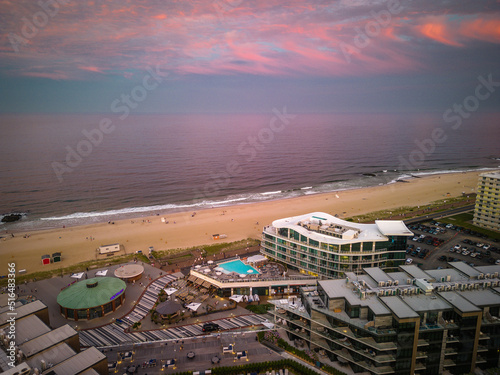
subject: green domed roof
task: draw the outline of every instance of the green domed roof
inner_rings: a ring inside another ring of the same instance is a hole
[[[60,306],[71,309],[85,309],[106,304],[123,294],[126,288],[126,283],[120,279],[112,277],[99,277],[86,280],[80,281],[72,285],[60,292],[57,298],[57,301]]]

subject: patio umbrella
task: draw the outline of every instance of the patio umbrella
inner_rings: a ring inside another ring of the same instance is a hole
[[[201,303],[194,303],[194,302],[190,304],[185,307],[188,308],[192,310],[193,311],[197,311],[197,310],[201,305]]]
[[[243,296],[241,295],[234,295],[230,297],[229,298],[229,299],[234,301],[238,303],[242,301],[243,300]]]
[[[177,289],[173,288],[167,288],[169,289],[164,289],[167,295],[169,296],[177,291]]]

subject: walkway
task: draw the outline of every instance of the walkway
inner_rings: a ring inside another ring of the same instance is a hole
[[[197,336],[203,334],[202,328],[204,323],[173,327],[166,329],[148,331],[132,332],[124,332],[130,326],[122,321],[93,329],[83,330],[79,332],[81,346],[86,347],[90,346],[103,347],[117,346],[145,342],[176,340]],[[211,321],[220,325],[222,330],[229,330],[261,324],[266,321],[265,317],[260,315],[252,314]]]
[[[124,318],[118,319],[113,323],[99,327],[79,331],[81,346],[87,347],[90,346],[103,347],[154,341],[176,340],[203,334],[202,327],[204,323],[172,327],[167,329],[133,332],[127,332],[134,323],[142,320],[153,308],[158,298],[158,293],[170,283],[178,279],[183,274],[170,274],[161,277],[151,283],[147,288],[131,312],[128,313]],[[244,315],[235,317],[219,319],[212,322],[218,323],[222,330],[230,330],[260,324],[267,319],[258,315]]]

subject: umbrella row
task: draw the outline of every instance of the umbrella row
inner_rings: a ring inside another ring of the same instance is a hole
[[[108,325],[93,329],[85,330],[79,332],[81,346],[86,347],[92,346],[99,347],[106,347],[148,342],[173,340],[177,340],[192,337],[203,334],[202,327],[203,323],[174,327],[166,329],[130,333],[124,332],[122,325],[117,323],[113,323]],[[213,321],[223,330],[231,330],[256,325],[262,325],[268,320],[260,315],[253,314],[222,319]]]

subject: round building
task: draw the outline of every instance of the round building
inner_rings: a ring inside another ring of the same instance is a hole
[[[126,283],[121,279],[110,277],[100,277],[81,281],[69,286],[60,292],[57,298],[57,303],[59,304],[61,313],[65,318],[75,320],[89,320],[104,316],[114,311],[122,305],[125,299],[125,295]]]
[[[126,282],[130,283],[135,281],[141,279],[144,272],[144,267],[139,264],[126,264],[116,269],[114,272],[114,276]]]

